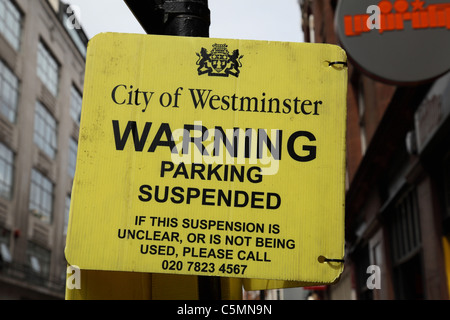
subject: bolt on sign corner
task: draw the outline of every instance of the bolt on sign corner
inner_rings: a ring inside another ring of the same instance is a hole
[[[327,283],[333,282],[342,273],[344,250],[344,196],[347,69],[345,51],[334,45],[158,36],[108,33],[98,35],[89,43],[78,152],[77,167],[74,183],[66,248],[66,260],[82,269],[200,275]]]

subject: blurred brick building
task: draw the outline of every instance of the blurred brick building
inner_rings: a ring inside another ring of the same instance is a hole
[[[346,259],[345,270],[339,283],[328,287],[327,294],[328,299],[449,299],[450,257],[449,245],[450,235],[450,73],[446,74],[432,81],[418,85],[401,86],[388,84],[369,77],[349,60],[348,104],[346,214]],[[341,44],[336,30],[335,15],[340,0],[300,0],[302,15],[302,27],[306,42]],[[369,289],[366,280],[372,275],[366,271],[370,265],[377,265],[381,273],[380,279],[381,289]]]

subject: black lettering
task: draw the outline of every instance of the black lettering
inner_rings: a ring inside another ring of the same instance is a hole
[[[217,110],[221,107],[215,107],[213,104],[213,102],[221,100],[219,99],[221,98],[217,95],[213,95],[210,99],[209,104],[211,109],[216,110]]]
[[[177,178],[179,174],[180,175],[183,175],[185,179],[189,179],[189,178],[185,164],[183,162],[178,165],[176,170],[173,176],[173,178]]]
[[[178,103],[178,98],[180,94],[179,91],[180,89],[183,90],[183,87],[180,87],[176,89],[175,96],[175,102],[173,108],[179,108]]]
[[[130,85],[130,90],[128,93],[129,98],[128,105],[132,105],[132,99],[133,91],[132,93],[131,89],[133,89],[133,87],[134,86]]]
[[[216,126],[215,129],[214,141],[214,145],[213,156],[217,156],[220,155],[220,141],[221,139],[224,146],[225,146],[227,150],[231,157],[237,157],[238,151],[239,128],[235,127],[233,130],[233,143],[231,143],[229,139],[227,137],[222,127]]]
[[[151,201],[152,197],[151,193],[152,187],[148,185],[142,185],[139,189],[139,190],[142,195],[140,195],[138,196],[139,200],[143,202],[147,202]]]
[[[143,93],[140,91],[139,92],[139,88],[135,90],[135,105],[138,106],[142,104],[139,102],[139,93]]]
[[[164,194],[162,198],[160,196],[160,188],[159,186],[155,186],[155,201],[161,203],[163,203],[167,201],[169,192],[169,187],[167,186],[164,187]]]
[[[303,150],[309,152],[307,155],[303,156],[298,155],[295,150],[294,148],[294,144],[297,138],[302,137],[306,137],[310,141],[316,141],[316,139],[314,135],[310,132],[306,131],[298,131],[293,134],[289,138],[287,146],[288,152],[292,159],[293,159],[300,162],[308,162],[314,160],[316,157],[316,146],[309,146],[307,145],[303,146]]]
[[[289,114],[291,111],[291,104],[290,106],[291,99],[285,99],[283,102],[283,113],[285,114]],[[289,104],[288,102],[289,100]]]
[[[146,122],[144,129],[140,138],[137,127],[137,123],[134,121],[129,121],[126,127],[122,136],[120,135],[119,120],[112,120],[116,150],[120,151],[124,150],[124,148],[128,139],[130,132],[132,132],[133,139],[135,151],[142,152],[148,136],[152,123],[150,122]]]
[[[149,245],[145,245],[141,244],[140,249],[141,254],[146,254],[148,253]]]
[[[238,109],[236,107],[236,100],[237,98],[235,94],[234,93],[231,97],[232,99],[232,109],[233,111],[237,111]]]
[[[278,209],[281,205],[281,197],[276,193],[267,193],[267,206],[266,204],[267,209],[274,209],[272,210]],[[272,198],[276,198],[275,203],[272,203],[271,200]]]
[[[167,161],[163,161],[161,164],[161,170],[160,177],[164,177],[165,176],[165,172],[169,172],[173,170],[174,168],[174,163],[172,162]]]
[[[222,165],[218,165],[213,168],[211,163],[210,165],[209,163],[208,168],[207,180],[211,180],[213,173],[218,181],[222,181],[222,180],[220,176],[217,171],[218,171],[218,169],[222,167]]]
[[[184,189],[181,187],[175,187],[172,189],[172,193],[174,197],[171,197],[171,201],[176,204],[179,204],[183,202],[184,200],[184,194],[183,196]],[[175,198],[176,197],[178,198]]]
[[[225,111],[229,109],[230,106],[229,99],[231,97],[227,96],[223,96],[222,99],[223,106],[222,104],[221,109]],[[223,105],[226,105],[226,107],[225,109]]]
[[[205,165],[200,163],[193,163],[191,167],[191,179],[195,179],[195,177],[196,173],[200,178],[201,180],[205,180],[203,173],[205,169]]]
[[[240,172],[239,172],[237,167],[235,166],[231,166],[230,177],[230,181],[234,181],[234,180],[236,176],[239,182],[244,182],[244,173],[245,167],[243,166],[240,167]]]
[[[224,191],[220,189],[218,191],[218,200],[217,205],[220,206],[221,206],[223,200],[226,206],[230,207],[231,205],[232,194],[232,190],[228,190],[228,195],[226,196]]]
[[[302,112],[298,111],[298,103],[302,100],[300,100],[296,97],[294,100],[295,103],[294,108],[294,112],[295,114],[299,114]]]
[[[172,153],[176,154],[178,153],[172,134],[172,132],[168,123],[162,123],[148,151],[149,152],[154,152],[158,146],[162,146],[169,147]],[[166,137],[166,141],[161,140],[163,133]]]
[[[251,204],[251,208],[264,209],[264,205],[257,205],[256,202],[263,202],[264,200],[263,195],[264,197],[264,192],[252,192]],[[261,197],[258,197],[259,196]]]
[[[275,113],[280,113],[279,109],[280,105],[280,103],[279,99],[275,98],[271,98],[270,100],[269,98],[269,110],[268,112],[272,113],[272,105],[273,101],[276,101],[276,109]]]
[[[209,195],[206,193],[214,193],[215,191],[215,189],[203,189],[202,198],[202,205],[214,206],[216,204],[213,202],[207,202],[207,199],[214,199],[214,195],[209,194]]]
[[[191,93],[192,100],[196,109],[200,105],[203,110],[206,104],[209,99],[210,93],[211,95],[212,90],[208,90],[204,89],[203,90],[199,89],[189,89],[189,90]],[[207,95],[204,99],[204,96],[207,91],[208,93]],[[197,92],[197,96],[195,95],[195,91]]]
[[[202,142],[207,139],[208,135],[208,130],[206,127],[197,125],[185,125],[184,127],[182,147],[182,154],[189,154],[189,143],[192,142],[198,149],[201,153],[203,155],[209,156],[207,155],[209,155],[207,151]],[[193,137],[189,134],[192,130],[201,131],[201,137]]]
[[[119,105],[124,105],[126,100],[124,98],[123,102],[119,103],[116,99],[116,92],[119,87],[124,87],[126,89],[127,87],[125,85],[121,84],[122,85],[117,85],[112,91],[112,98],[113,102]]]
[[[311,110],[310,112],[306,112],[305,107],[306,106],[311,106],[312,104],[313,103],[309,100],[304,100],[301,105],[301,110],[303,114],[307,115],[311,114]]]
[[[253,132],[254,131],[250,128],[247,128],[245,131],[245,139],[244,150],[245,152],[244,157],[246,158],[250,158],[251,154],[251,143]]]
[[[189,204],[191,203],[191,199],[194,199],[199,197],[200,195],[200,190],[196,188],[188,188],[187,191],[186,203]]]
[[[148,107],[149,104],[152,97],[154,93],[154,92],[142,92],[144,97],[146,107],[141,111],[144,112],[145,112]],[[150,94],[150,97],[147,96],[148,93]]]
[[[262,150],[263,148],[263,143],[265,143],[267,147],[268,150],[275,160],[281,160],[281,154],[282,134],[282,130],[276,130],[276,146],[274,146],[269,138],[265,129],[258,129],[258,134],[257,138],[258,142],[257,147],[257,158],[259,159],[263,158]]]
[[[249,198],[248,194],[244,191],[240,191],[236,190],[235,193],[234,206],[237,207],[243,207],[247,206],[249,199]],[[242,195],[243,197],[243,202],[241,203],[239,203],[239,195]]]
[[[319,115],[318,110],[318,105],[322,105],[322,101],[315,101],[314,104],[315,108],[314,109],[314,115]]]
[[[161,106],[166,107],[170,106],[170,105],[172,102],[172,97],[170,93],[166,92],[164,92],[160,97],[160,102]],[[169,96],[168,97],[168,101],[166,105],[163,100],[165,95]]]
[[[250,182],[255,183],[259,183],[261,182],[263,177],[261,173],[262,171],[263,170],[259,167],[254,166],[254,167],[249,168],[247,172],[247,178]],[[253,171],[256,171],[259,172],[253,175],[252,174]]]
[[[240,98],[241,103],[240,110],[240,111],[244,111],[244,101],[247,101],[247,109],[246,111],[250,112],[251,110],[251,101],[255,102],[254,103],[254,110],[257,111],[258,109],[258,101],[256,97],[244,97]]]

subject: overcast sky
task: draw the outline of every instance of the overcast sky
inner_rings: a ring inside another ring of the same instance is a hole
[[[303,42],[303,35],[301,31],[300,16],[300,8],[297,0],[209,0],[209,7],[211,11],[211,17],[210,38],[226,38],[280,41]],[[90,38],[101,32],[145,33],[126,5],[123,0],[62,0],[67,3],[78,6],[81,23],[85,31]]]

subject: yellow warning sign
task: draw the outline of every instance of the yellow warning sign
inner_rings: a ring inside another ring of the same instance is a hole
[[[86,270],[126,271],[299,281],[311,283],[331,283],[342,273],[344,250],[344,203],[346,96],[347,75],[345,51],[333,45],[105,33],[98,35],[89,43],[76,172],[74,183],[65,256],[69,263]]]

